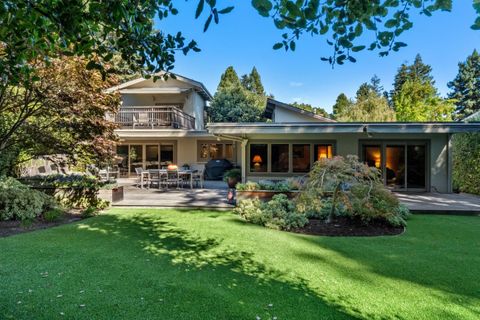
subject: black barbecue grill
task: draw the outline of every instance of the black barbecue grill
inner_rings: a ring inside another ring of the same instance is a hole
[[[208,180],[222,180],[224,173],[228,170],[232,169],[233,167],[232,163],[229,160],[225,159],[213,159],[209,161],[208,161],[206,165],[205,166],[205,179]]]

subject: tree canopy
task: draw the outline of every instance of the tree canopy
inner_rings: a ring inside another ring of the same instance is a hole
[[[48,63],[40,62],[34,66],[41,79],[26,87],[6,85],[4,82],[0,87],[0,126],[0,173],[11,173],[12,169],[18,162],[38,156],[63,154],[70,162],[107,159],[113,155],[115,136],[113,131],[116,125],[105,118],[105,114],[115,113],[119,105],[119,96],[115,94],[105,94],[103,90],[118,83],[114,76],[110,76],[107,81],[103,81],[99,73],[84,68],[88,62],[79,58],[65,57],[59,59],[55,59]]]
[[[459,118],[464,118],[480,110],[480,56],[475,49],[472,54],[468,56],[465,62],[460,62],[458,65],[458,73],[454,80],[448,83],[448,87],[452,90],[449,95],[450,98],[455,100],[456,108],[456,116]]]
[[[304,35],[318,36],[324,38],[333,51],[331,55],[321,59],[333,64],[342,64],[346,61],[356,62],[354,54],[365,49],[379,52],[380,56],[388,55],[390,51],[397,51],[407,44],[398,40],[402,33],[412,28],[411,13],[419,13],[430,17],[434,11],[451,11],[452,5],[452,0],[387,0],[365,1],[331,0],[322,1],[318,0],[295,1],[275,0],[253,0],[252,4],[262,16],[273,18],[274,25],[279,29],[284,30],[281,41],[274,45],[273,49],[295,50],[297,41]],[[480,29],[480,17],[479,16],[471,27],[475,30]],[[480,15],[480,2],[473,0],[473,7]],[[365,36],[366,33],[373,37]]]
[[[384,122],[395,121],[396,117],[395,112],[390,106],[385,96],[381,92],[379,78],[374,76],[369,83],[362,83],[356,93],[355,101],[350,101],[344,94],[340,94],[334,107],[334,111],[335,119],[339,121],[352,122]]]
[[[314,113],[314,114],[329,118],[330,116],[327,111],[323,108],[319,107],[315,107],[310,104],[306,103],[293,102],[292,105],[303,110],[305,110]]]
[[[242,82],[239,78],[233,66],[229,66],[222,75],[214,97],[210,107],[208,108],[209,120],[213,122],[252,122],[265,121],[263,116],[266,100],[265,93],[261,82],[261,78],[255,67],[250,74],[242,76]]]

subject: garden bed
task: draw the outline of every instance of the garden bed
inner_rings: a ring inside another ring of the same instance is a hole
[[[337,218],[330,223],[325,223],[325,220],[314,219],[310,219],[308,224],[307,224],[302,228],[293,229],[292,232],[311,235],[332,236],[358,236],[362,237],[392,235],[398,235],[404,232],[404,226],[394,227],[382,221],[370,221],[368,225],[361,222],[361,221],[344,218]]]
[[[258,190],[244,191],[237,190],[236,192],[236,196],[237,200],[241,200],[258,198],[259,200],[264,201],[268,201],[272,199],[274,195],[280,194],[284,194],[288,197],[287,198],[291,199],[295,198],[298,194],[299,192],[298,190],[284,191],[262,190]]]
[[[72,211],[62,216],[57,220],[52,222],[48,222],[40,218],[35,219],[27,224],[21,222],[23,221],[14,220],[0,221],[0,238],[37,230],[45,229],[57,226],[74,222],[83,219],[80,212]]]

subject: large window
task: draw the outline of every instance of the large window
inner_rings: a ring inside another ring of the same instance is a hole
[[[161,167],[165,167],[169,165],[170,164],[174,163],[174,146],[169,144],[161,144],[160,147],[160,163]]]
[[[268,144],[251,144],[250,147],[250,171],[253,172],[267,172],[268,166]]]
[[[324,158],[332,158],[334,154],[334,143],[311,143],[307,142],[301,143],[276,143],[274,142],[270,143],[258,141],[249,145],[249,171],[252,173],[264,173],[268,172],[274,174],[286,174],[305,173],[309,172],[314,162]]]
[[[132,173],[136,173],[135,168],[143,168],[143,145],[130,145],[129,157],[130,159],[130,172]]]
[[[306,172],[310,171],[310,166],[311,162],[310,155],[310,144],[293,144],[292,158],[293,172]]]
[[[376,144],[366,144],[362,145],[362,158],[365,163],[376,168],[380,169],[382,174],[385,185],[392,189],[399,190],[409,189],[412,190],[425,190],[427,187],[427,160],[426,143],[422,142],[410,141],[404,142],[387,141]]]
[[[120,145],[122,146],[117,146],[116,152],[117,156],[117,163],[121,177],[127,177],[128,175],[128,165],[129,161],[128,156],[129,149],[128,145]]]
[[[272,144],[271,147],[271,156],[272,160],[271,169],[272,172],[289,172],[289,145],[287,144]]]
[[[197,144],[197,151],[198,155],[197,156],[198,162],[206,162],[212,159],[227,159],[231,161],[235,161],[235,154],[234,147],[233,143],[214,142],[206,141],[199,141]]]

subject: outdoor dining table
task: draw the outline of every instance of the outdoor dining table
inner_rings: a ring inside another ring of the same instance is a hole
[[[193,189],[193,176],[194,170],[186,169],[179,169],[177,170],[178,174],[178,177],[182,176],[186,177],[185,176],[189,178],[190,185],[190,189]],[[160,175],[165,175],[167,174],[169,170],[165,169],[150,169],[147,171],[149,175],[153,173],[157,173]],[[143,174],[141,177],[142,181],[141,181],[143,186]],[[160,183],[159,186],[160,188]]]

